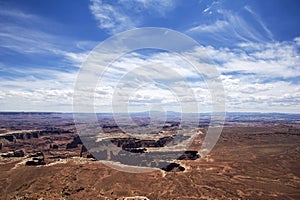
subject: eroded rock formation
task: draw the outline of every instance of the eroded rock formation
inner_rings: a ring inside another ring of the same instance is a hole
[[[170,164],[162,168],[162,170],[169,172],[171,171],[176,172],[180,172],[185,170],[186,169],[179,164],[175,163],[170,163]]]
[[[14,157],[24,157],[25,154],[23,150],[16,150],[12,152],[8,152],[1,155],[1,156],[5,158]]]
[[[28,156],[31,157],[31,160],[29,160],[24,164],[28,166],[44,165],[46,164],[44,159],[44,155],[43,152],[38,152],[34,153]]]

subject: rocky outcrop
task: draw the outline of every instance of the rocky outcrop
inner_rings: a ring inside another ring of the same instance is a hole
[[[35,130],[28,132],[29,131],[24,132],[20,131],[21,132],[9,133],[5,134],[7,135],[1,135],[0,138],[3,138],[9,141],[9,142],[13,142],[17,139],[18,140],[23,140],[35,138],[39,138],[41,136],[48,135],[61,134],[65,134],[72,133],[71,131],[58,128],[47,128],[44,130]]]
[[[86,152],[87,152],[87,150],[85,146],[83,145],[82,145],[80,153],[80,157],[83,157],[83,153]]]
[[[82,144],[82,142],[79,136],[77,136],[73,138],[73,141],[67,144],[66,149],[77,148],[78,146],[78,144]]]
[[[86,157],[87,158],[97,159],[92,155],[93,154],[88,153]]]
[[[175,172],[181,172],[185,170],[186,169],[179,164],[175,163],[170,163],[170,164],[162,168],[162,170],[166,171],[167,172],[172,172],[170,171]]]
[[[148,150],[145,148],[137,148],[129,149],[131,148],[127,149],[123,149],[125,150],[132,153],[144,153]]]
[[[14,157],[24,157],[25,154],[23,150],[15,150],[14,153]]]
[[[178,130],[180,126],[180,122],[178,122],[168,121],[168,123],[167,121],[163,127],[163,130],[166,131],[174,131]]]
[[[39,138],[39,133],[37,132],[32,132],[32,137],[35,138]]]
[[[157,140],[142,140],[134,138],[115,138],[111,139],[111,142],[117,146],[120,147],[122,147],[123,150],[127,150],[131,151],[131,149],[145,148],[150,147],[162,147],[166,145],[173,140],[173,137],[169,136],[165,136],[167,137],[163,137]],[[137,152],[140,153],[140,151]]]
[[[69,143],[68,143],[66,147],[66,149],[68,149],[77,148],[78,146],[79,145],[75,142],[73,141]]]
[[[2,136],[2,137],[10,142],[14,142],[14,138],[15,139],[13,135],[6,135]]]
[[[59,148],[60,147],[56,144],[50,144],[50,149],[51,149],[55,150]]]
[[[34,153],[29,156],[30,158],[31,156],[31,160],[29,160],[24,164],[27,166],[31,166],[44,165],[46,164],[44,160],[44,156],[43,152],[36,152],[38,153]]]
[[[124,132],[117,126],[119,125],[111,124],[104,124],[103,126],[102,124],[102,129],[104,132],[105,133],[121,132]]]
[[[43,152],[35,152],[37,153],[32,153],[28,156],[31,157],[44,157],[44,156]]]
[[[16,139],[24,140],[24,134],[22,133],[19,133],[15,134]]]
[[[23,150],[16,150],[12,152],[8,152],[1,155],[1,156],[5,158],[14,157],[24,157],[25,154]]]
[[[200,156],[197,151],[185,151],[184,154],[182,154],[179,158],[178,156],[177,160],[195,160],[199,158],[200,158]]]

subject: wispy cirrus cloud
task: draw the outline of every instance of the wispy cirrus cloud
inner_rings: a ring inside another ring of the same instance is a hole
[[[260,25],[263,29],[270,39],[274,40],[274,37],[272,33],[267,27],[259,15],[253,11],[249,5],[247,5],[243,8],[253,15],[256,20]]]
[[[137,13],[147,12],[151,14],[154,13],[159,15],[160,16],[164,17],[167,13],[169,11],[173,9],[176,5],[176,1],[172,0],[150,0],[152,1],[146,0],[119,0],[120,5],[125,7],[130,10],[134,10]]]
[[[84,45],[84,49],[82,48],[85,41],[75,41],[69,38],[58,35],[45,30],[45,26],[59,26],[58,24],[33,14],[28,14],[16,9],[12,10],[6,9],[3,8],[3,12],[0,13],[1,18],[0,19],[0,57],[5,57],[5,61],[16,60],[20,57],[33,58],[37,59],[44,56],[51,58],[55,57],[57,61],[67,60],[70,66],[77,66],[84,58],[87,53],[92,47],[92,45]],[[81,47],[78,46],[81,43]],[[47,67],[45,63],[45,67]]]
[[[190,28],[188,31],[189,32],[199,32],[197,31],[204,32],[208,32],[206,33],[214,32],[218,32],[222,31],[227,27],[230,25],[227,21],[223,20],[218,20],[213,24],[205,24]]]
[[[49,111],[58,111],[71,110],[73,85],[76,77],[79,66],[86,57],[89,51],[95,44],[93,41],[76,41],[58,34],[49,32],[48,26],[59,27],[57,23],[42,17],[15,9],[6,8],[4,4],[0,4],[0,23],[0,75],[0,103],[1,105],[0,110],[7,111],[21,110],[34,111],[42,110]]]
[[[108,32],[109,34],[113,34],[134,28],[142,25],[144,15],[154,14],[153,13],[162,17],[165,16],[166,12],[170,10],[174,7],[175,3],[174,1],[168,0],[161,1],[157,0],[150,1],[144,0],[119,0],[114,2],[110,1],[111,2],[106,2],[102,0],[91,0],[90,10],[94,17],[97,21],[99,28],[104,30]]]
[[[267,42],[274,41],[274,37],[272,33],[268,28],[260,17],[250,6],[246,5],[242,9],[238,11],[232,10],[225,8],[221,1],[215,1],[203,11],[203,16],[207,15],[207,21],[201,21],[200,25],[196,23],[196,24],[186,30],[186,33],[194,37],[202,39],[199,41],[205,44],[214,44],[222,46],[231,46],[238,43],[243,42]]]

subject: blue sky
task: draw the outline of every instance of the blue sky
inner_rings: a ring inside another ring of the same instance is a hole
[[[100,42],[118,33],[135,28],[146,27],[163,27],[179,31],[193,38],[203,46],[210,57],[216,64],[221,75],[225,90],[227,111],[291,112],[300,113],[300,88],[299,84],[300,76],[300,59],[299,55],[300,43],[300,1],[292,0],[282,1],[278,0],[252,1],[242,0],[238,1],[222,0],[217,1],[195,0],[188,1],[172,0],[126,0],[106,1],[102,0],[82,1],[60,0],[45,1],[33,0],[0,1],[0,111],[72,111],[72,99],[74,84],[81,65],[91,50]],[[157,51],[146,55],[140,52],[128,55],[113,64],[110,72],[105,77],[105,83],[97,88],[96,93],[98,112],[110,111],[105,109],[114,90],[113,82],[120,73],[128,71],[128,67],[134,63],[167,63],[186,78],[192,80],[192,72],[185,69],[184,64],[180,59],[169,59],[175,55]],[[137,93],[135,100],[145,104],[153,102],[160,102],[166,105],[176,104],[173,97],[166,91],[154,92],[152,86]],[[202,103],[203,111],[210,106],[208,92],[202,82],[191,81],[193,89]],[[193,55],[197,55],[196,49]],[[172,110],[172,106],[166,108]]]

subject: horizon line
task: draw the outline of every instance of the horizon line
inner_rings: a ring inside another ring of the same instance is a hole
[[[57,114],[126,114],[126,112],[121,113],[107,112],[97,112],[93,113],[85,112],[75,112],[65,111],[67,112],[61,111],[0,111],[0,114],[16,113],[33,114]],[[300,113],[284,112],[267,112],[259,111],[261,112],[255,111],[226,111],[224,112],[215,112],[215,114],[225,113],[225,115],[228,114],[233,114],[237,113],[246,114],[289,114],[300,115]],[[201,112],[197,113],[187,112],[167,111],[166,111],[166,113],[170,113],[193,114],[213,114],[213,112]],[[150,112],[152,112],[154,111],[139,111],[141,112],[129,112],[129,114],[138,114]],[[159,111],[155,111],[154,112],[159,113],[165,113],[165,112]]]

